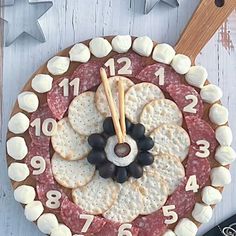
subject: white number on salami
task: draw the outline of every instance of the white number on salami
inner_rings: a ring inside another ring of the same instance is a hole
[[[119,228],[118,232],[118,236],[132,236],[132,232],[131,234],[130,230],[132,227],[132,225],[130,224],[122,224]]]
[[[46,163],[43,157],[39,156],[34,156],[31,160],[31,166],[36,170],[33,170],[32,174],[35,175],[39,175],[43,173],[45,171],[46,167]]]
[[[63,88],[63,95],[64,97],[68,97],[69,95],[70,90],[70,86],[73,87],[73,96],[75,96],[79,95],[80,81],[80,79],[78,78],[73,79],[70,83],[68,78],[66,78],[62,80],[59,84],[60,87]]]
[[[82,233],[86,233],[88,230],[94,219],[94,216],[93,215],[81,214],[79,218],[85,220],[85,223],[82,229],[81,230]]]
[[[187,100],[191,100],[191,103],[184,107],[183,110],[185,112],[193,113],[196,114],[197,112],[196,106],[198,103],[198,98],[194,95],[186,95],[185,98]]]
[[[199,186],[197,182],[197,180],[196,175],[191,175],[193,176],[190,176],[187,182],[185,189],[186,192],[190,191],[194,191],[192,192],[197,193],[200,187]]]
[[[168,206],[164,206],[162,207],[163,215],[166,217],[171,217],[171,219],[167,219],[165,220],[165,224],[172,224],[176,222],[177,222],[178,218],[178,216],[176,212],[174,211],[175,209],[175,205],[170,205]]]
[[[162,86],[165,84],[164,77],[165,79],[165,69],[163,68],[158,69],[155,73],[155,75],[159,80],[159,85]]]
[[[47,192],[46,196],[48,200],[47,199],[46,206],[49,208],[54,209],[58,209],[60,206],[60,200],[62,196],[61,192],[55,190],[51,190]]]
[[[52,136],[56,133],[57,129],[57,124],[56,120],[52,119],[53,118],[47,118],[49,119],[45,119],[42,125],[42,133],[46,136]],[[35,128],[35,134],[36,136],[40,136],[41,134],[41,122],[40,118],[36,118],[31,124],[31,126]]]
[[[117,74],[120,75],[127,75],[132,74],[132,70],[130,69],[132,64],[131,60],[130,59],[126,57],[122,57],[117,60],[117,63],[120,64],[124,63],[124,66],[117,71]],[[108,68],[109,68],[110,76],[114,76],[116,75],[115,66],[115,62],[114,58],[112,58],[108,60],[104,65]]]
[[[208,141],[204,140],[199,140],[196,142],[199,147],[200,151],[196,152],[196,156],[202,158],[207,158],[210,154],[209,147],[210,149],[210,143]]]

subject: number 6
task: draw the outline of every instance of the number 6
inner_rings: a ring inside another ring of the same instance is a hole
[[[166,217],[172,217],[172,219],[169,219],[165,220],[165,224],[172,224],[176,222],[177,222],[178,218],[178,217],[177,213],[173,211],[175,209],[175,205],[171,205],[167,206],[163,206],[162,208],[164,217],[165,216]]]
[[[120,226],[118,232],[118,236],[132,236],[132,234],[129,230],[133,227],[132,226],[131,224],[124,224]]]

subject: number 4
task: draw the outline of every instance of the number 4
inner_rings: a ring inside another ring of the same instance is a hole
[[[192,192],[197,193],[200,187],[199,186],[197,182],[197,180],[196,175],[191,175],[193,176],[190,176],[187,182],[185,189],[188,193],[188,191],[194,191]]]

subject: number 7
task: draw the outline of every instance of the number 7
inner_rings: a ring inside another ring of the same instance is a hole
[[[82,229],[81,230],[82,233],[86,233],[88,229],[91,225],[94,219],[94,216],[91,215],[81,214],[79,218],[82,219],[86,220],[84,225]]]

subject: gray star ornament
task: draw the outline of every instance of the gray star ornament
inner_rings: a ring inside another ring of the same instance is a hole
[[[29,0],[16,0],[6,4],[2,7],[4,7],[4,14],[3,19],[7,24],[7,29],[5,32],[5,46],[9,46],[16,40],[20,37],[25,34],[41,42],[46,42],[45,37],[41,27],[38,21],[40,17],[42,17],[53,5],[53,1],[39,2],[29,2]]]
[[[153,8],[159,3],[162,2],[172,7],[178,7],[179,5],[179,0],[145,0],[145,8],[144,13],[146,14],[150,13]]]

